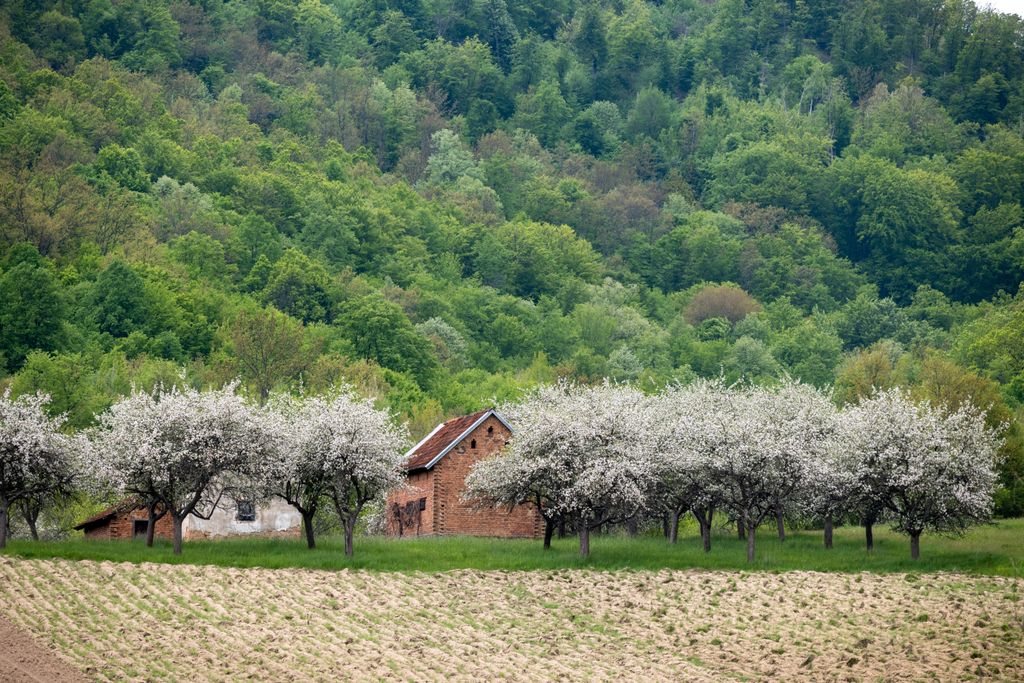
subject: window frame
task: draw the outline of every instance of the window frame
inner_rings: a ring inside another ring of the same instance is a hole
[[[256,509],[255,505],[252,501],[244,500],[236,501],[236,513],[235,520],[241,522],[256,522]]]

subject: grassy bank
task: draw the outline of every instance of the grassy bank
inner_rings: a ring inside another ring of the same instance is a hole
[[[572,568],[612,569],[749,569],[774,571],[805,570],[849,572],[875,572],[944,571],[1013,576],[1024,575],[1024,520],[1017,519],[975,529],[961,539],[929,535],[922,538],[922,558],[914,562],[909,557],[909,540],[882,528],[877,529],[874,553],[865,553],[861,530],[855,527],[837,528],[833,550],[823,549],[820,532],[808,531],[791,532],[785,542],[780,542],[767,526],[758,535],[758,559],[752,566],[745,562],[745,545],[724,530],[715,537],[711,553],[702,552],[696,529],[685,525],[675,546],[656,536],[629,538],[618,536],[597,536],[592,539],[592,556],[588,559],[579,558],[575,538],[556,539],[551,550],[545,552],[539,541],[487,539],[464,537],[401,539],[357,537],[354,558],[345,558],[341,538],[322,538],[316,551],[308,551],[300,540],[239,539],[187,542],[183,555],[175,558],[169,543],[161,542],[149,550],[140,542],[86,540],[79,538],[58,542],[12,541],[4,554],[21,557],[202,564],[239,567],[339,569],[352,568],[385,571],[440,571],[462,568],[486,570],[522,570]]]

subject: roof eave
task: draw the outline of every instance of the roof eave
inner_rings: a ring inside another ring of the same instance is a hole
[[[440,430],[445,424],[444,420],[418,442],[407,451],[403,457],[408,460],[414,453]]]
[[[71,528],[74,530],[85,530],[89,528],[100,526],[110,521],[114,517],[116,513],[97,518],[84,521]]]

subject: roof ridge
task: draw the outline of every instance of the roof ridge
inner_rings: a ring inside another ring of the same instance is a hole
[[[443,457],[489,417],[494,416],[511,431],[511,427],[493,406],[471,413],[451,418],[440,423],[405,454],[407,470],[430,469]]]

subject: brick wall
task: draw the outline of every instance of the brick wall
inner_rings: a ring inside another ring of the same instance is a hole
[[[107,523],[85,531],[85,536],[89,538],[121,540],[131,539],[133,535],[134,524],[136,520],[148,521],[148,514],[146,508],[139,508],[135,510],[115,514]],[[155,531],[156,537],[171,540],[173,536],[173,524],[170,515],[165,515],[156,522]]]
[[[533,506],[520,506],[510,511],[505,508],[476,509],[473,504],[461,501],[465,479],[475,462],[499,452],[511,435],[508,429],[492,415],[434,466],[433,514],[436,533],[446,535],[460,534],[515,538],[535,538],[543,535],[543,522]]]
[[[434,470],[411,473],[407,480],[407,488],[394,492],[387,498],[386,509],[388,534],[394,536],[408,536],[429,535],[434,533],[434,506],[433,502],[434,480]],[[420,504],[422,499],[422,510]]]

